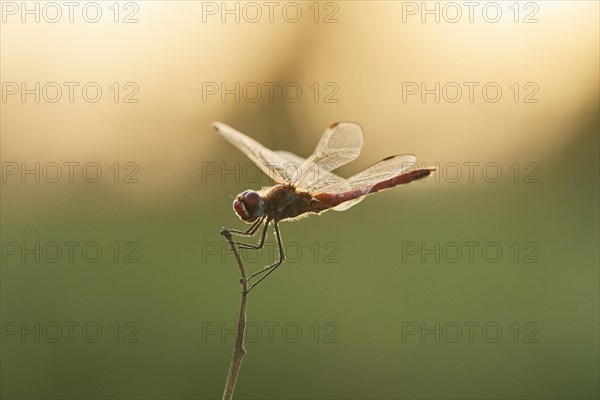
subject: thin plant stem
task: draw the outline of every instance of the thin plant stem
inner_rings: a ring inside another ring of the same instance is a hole
[[[232,239],[231,233],[227,229],[223,228],[219,234],[225,236],[236,258],[241,274],[240,283],[242,287],[240,310],[236,333],[233,353],[226,381],[223,396],[223,400],[228,400],[232,399],[233,394],[243,358],[246,353],[244,346],[244,339],[246,324],[246,313],[247,305],[248,285],[245,267],[235,244]]]

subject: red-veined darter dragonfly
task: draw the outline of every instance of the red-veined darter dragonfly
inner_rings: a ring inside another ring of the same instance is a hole
[[[257,191],[247,190],[237,195],[233,203],[233,209],[240,219],[252,225],[245,231],[230,229],[225,231],[242,236],[252,236],[264,225],[260,240],[257,245],[246,243],[234,243],[241,249],[261,249],[264,244],[269,224],[273,222],[279,253],[279,260],[273,264],[250,276],[248,281],[258,276],[264,275],[249,288],[248,292],[275,270],[285,259],[285,255],[278,223],[284,220],[292,220],[311,214],[319,214],[328,210],[345,210],[359,203],[367,195],[420,179],[431,174],[436,168],[416,168],[416,157],[411,154],[396,155],[385,158],[351,177],[346,179],[336,175],[333,171],[358,157],[363,143],[363,134],[360,126],[352,122],[342,122],[334,123],[326,129],[312,155],[306,159],[286,151],[272,151],[249,137],[222,123],[216,122],[212,125],[219,133],[248,157],[265,173],[276,182],[275,186]]]

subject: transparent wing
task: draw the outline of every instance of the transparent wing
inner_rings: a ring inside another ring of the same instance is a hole
[[[319,190],[322,193],[329,193],[334,194],[357,190],[363,193],[361,197],[344,202],[333,208],[338,211],[345,210],[355,205],[364,199],[366,194],[377,184],[395,177],[403,173],[416,164],[416,157],[411,154],[405,154],[388,157],[376,163],[353,176],[339,183],[334,183]]]
[[[300,167],[298,172],[292,177],[292,181],[295,186],[299,188],[310,192],[318,190],[323,187],[337,184],[343,185],[344,179],[332,173],[332,171],[349,162],[357,158],[360,153],[363,142],[363,135],[361,127],[358,124],[350,122],[340,122],[331,125],[324,133],[317,146],[314,152]]]
[[[301,166],[307,160],[293,153],[286,151],[281,151],[281,150],[275,152],[287,160],[286,169],[288,176],[292,176],[299,171]],[[322,174],[323,179],[316,183],[312,186],[327,186],[336,183],[341,185],[345,179],[331,172],[327,172]],[[296,172],[292,172],[294,167]],[[314,188],[309,188],[310,190],[314,190]]]
[[[306,160],[306,159],[295,154],[291,152],[280,150],[279,150],[275,152],[282,157],[289,163],[297,165],[298,167],[303,164]]]
[[[212,124],[217,132],[245,154],[249,158],[265,173],[277,183],[284,183],[291,182],[289,173],[294,174],[297,168],[288,168],[289,161],[280,154],[265,147],[261,144],[240,132],[223,123],[215,122]]]

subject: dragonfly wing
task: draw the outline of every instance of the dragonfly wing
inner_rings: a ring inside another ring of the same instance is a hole
[[[288,176],[288,182],[292,182],[294,176],[298,176],[300,168],[306,160],[305,158],[299,156],[294,153],[287,151],[279,150],[274,152],[278,153],[277,154],[286,160],[286,164],[284,173],[287,178]]]
[[[352,122],[338,122],[327,128],[320,140],[314,152],[300,167],[299,171],[293,178],[292,182],[299,188],[309,191],[315,191],[323,187],[338,184],[342,186],[344,179],[332,173],[332,171],[349,162],[357,158],[360,153],[363,142],[363,134],[360,125]]]
[[[298,168],[287,168],[290,162],[280,154],[265,147],[261,144],[240,132],[225,124],[214,121],[213,126],[217,132],[245,154],[249,158],[265,173],[277,183],[283,183],[290,182],[290,177],[287,171],[294,172]]]
[[[286,162],[292,163],[298,166],[298,167],[303,164],[306,160],[306,159],[291,152],[282,150],[279,150],[275,152],[282,157],[288,161]]]
[[[402,174],[412,167],[416,165],[416,156],[407,154],[405,155],[398,155],[389,157],[382,160],[365,169],[357,174],[347,179],[343,183],[331,185],[320,189],[320,193],[341,194],[353,192],[353,199],[343,202],[331,209],[339,211],[345,210],[357,204],[365,198],[376,185],[389,180]],[[383,187],[380,190],[387,188]]]
[[[337,211],[343,211],[348,209],[361,202],[365,197],[366,196],[363,196],[356,199],[347,201],[340,204],[339,205],[332,208],[330,209]]]
[[[416,157],[411,154],[405,154],[388,157],[374,164],[353,176],[348,179],[347,180],[353,190],[361,189],[367,191],[377,184],[392,178],[406,171],[416,165]]]
[[[343,182],[345,179],[331,172],[327,172],[322,174],[321,178],[324,178],[319,181],[314,183],[311,188],[301,189],[311,192],[315,190],[315,185],[317,190],[319,186],[328,186],[334,184],[338,184],[339,186],[343,186]],[[290,168],[294,167],[298,169],[307,160],[293,153],[286,151],[275,151],[280,155],[288,161]],[[350,187],[346,185],[349,190]]]

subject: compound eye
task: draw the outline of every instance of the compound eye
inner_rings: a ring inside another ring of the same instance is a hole
[[[249,206],[254,207],[254,206],[258,206],[260,202],[261,201],[260,196],[257,192],[251,191],[250,191],[245,194],[244,198],[244,202]]]

